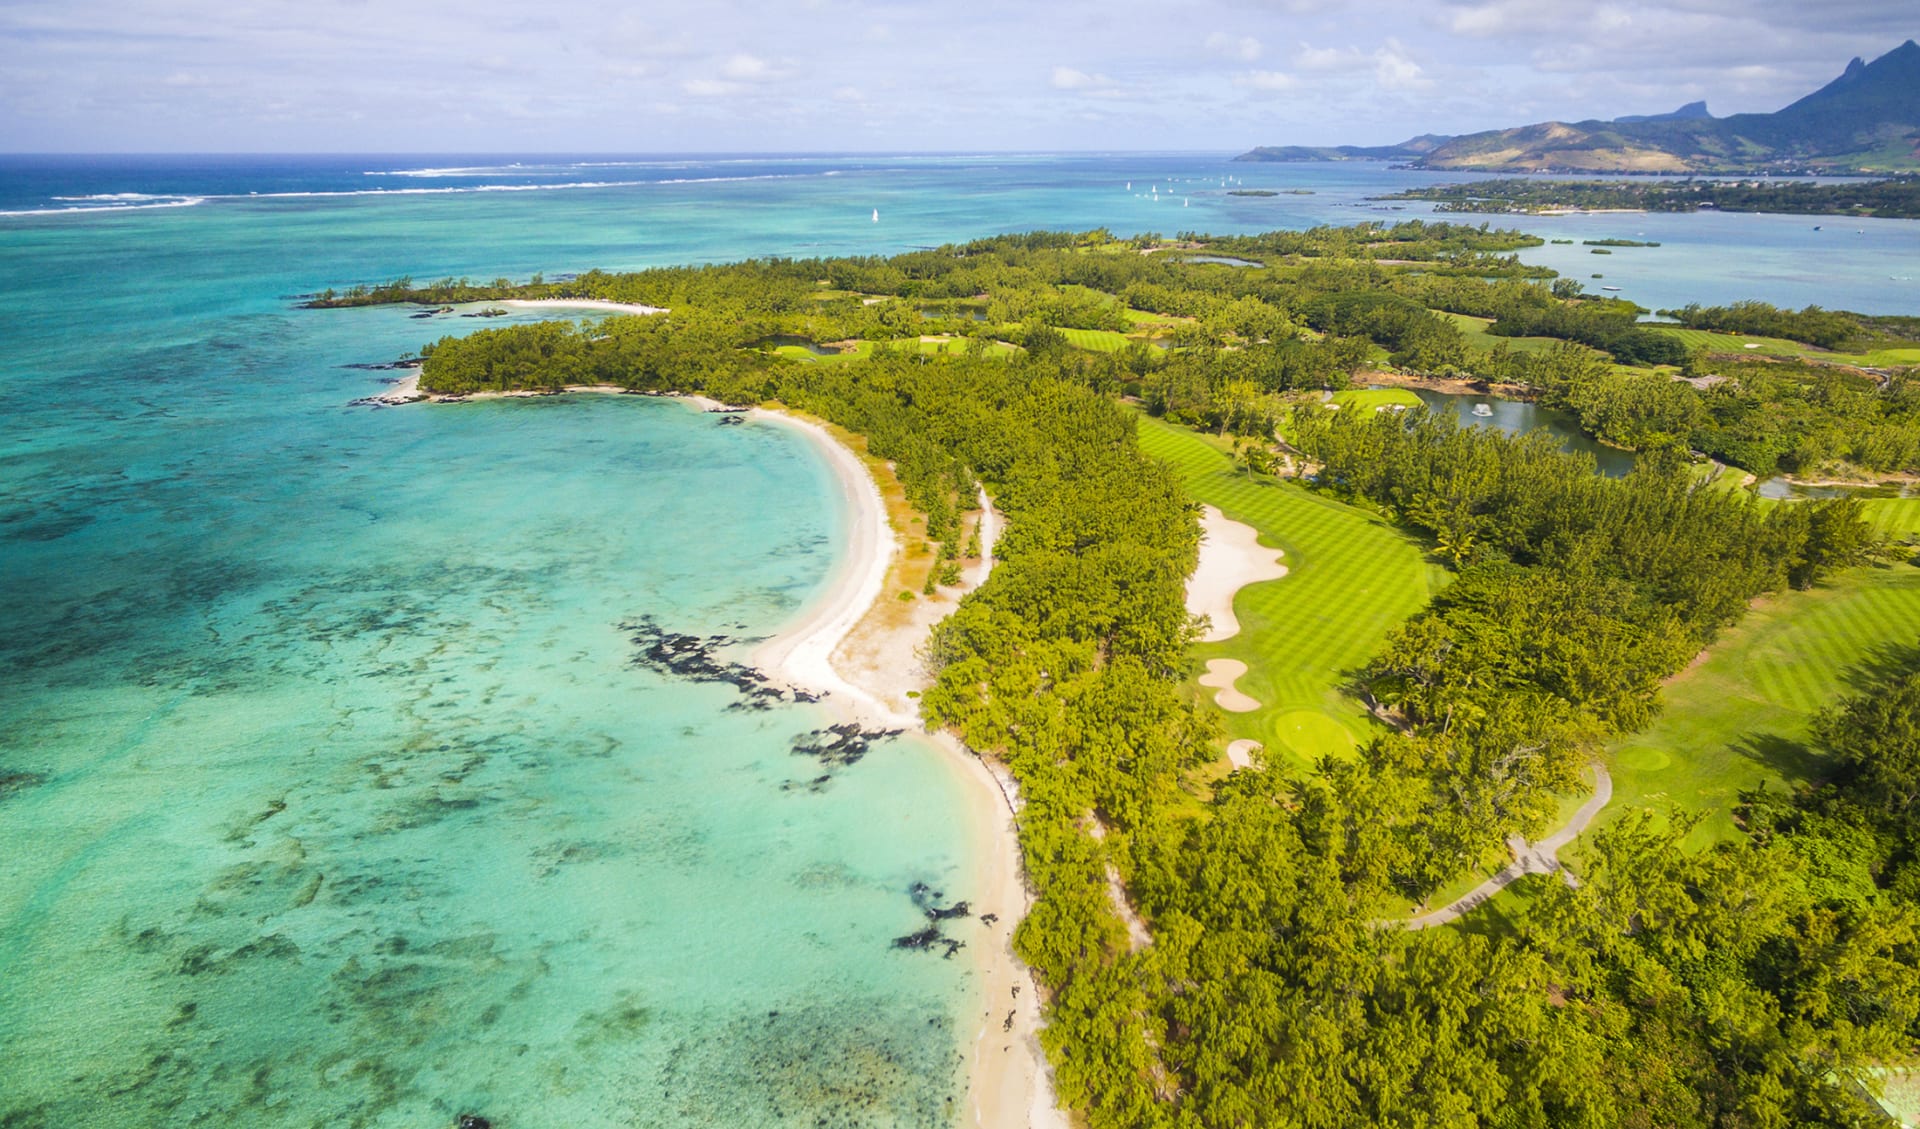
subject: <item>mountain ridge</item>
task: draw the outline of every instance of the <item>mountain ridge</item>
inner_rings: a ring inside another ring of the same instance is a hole
[[[1891,172],[1920,170],[1920,46],[1912,38],[1871,62],[1855,57],[1836,79],[1773,113],[1712,117],[1702,100],[1667,114],[1622,116],[1611,120],[1551,121],[1455,136],[1426,134],[1392,146],[1260,147],[1234,159],[1241,161],[1396,159],[1415,167],[1435,170],[1684,173],[1717,172]]]

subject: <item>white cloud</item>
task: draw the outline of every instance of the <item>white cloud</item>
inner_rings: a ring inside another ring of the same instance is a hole
[[[1234,79],[1235,85],[1250,89],[1270,92],[1292,90],[1299,85],[1298,79],[1289,73],[1267,70],[1254,70],[1238,76]]]
[[[1374,53],[1374,70],[1376,83],[1383,89],[1391,90],[1408,89],[1425,89],[1432,85],[1431,79],[1426,78],[1421,67],[1409,57],[1404,46],[1394,39],[1390,39]]]
[[[1356,48],[1318,48],[1302,43],[1293,60],[1297,69],[1325,73],[1371,71],[1377,88],[1384,90],[1425,90],[1433,85],[1421,66],[1413,59],[1407,47],[1394,37],[1369,53]]]
[[[705,79],[689,79],[680,84],[685,92],[696,97],[721,97],[738,92],[742,87],[739,83]]]
[[[783,77],[787,72],[754,55],[739,53],[730,57],[723,66],[722,73],[727,80],[738,82],[764,82]]]
[[[1303,42],[1292,59],[1297,68],[1310,71],[1327,72],[1358,69],[1366,65],[1366,58],[1356,48],[1316,48]]]
[[[1205,48],[1216,54],[1243,62],[1251,62],[1259,58],[1262,52],[1262,45],[1258,39],[1250,36],[1232,36],[1222,32],[1214,32],[1205,39]]]
[[[1070,67],[1056,66],[1052,71],[1051,84],[1055,89],[1065,90],[1088,91],[1111,88],[1115,85],[1112,80],[1102,74],[1089,74]]]

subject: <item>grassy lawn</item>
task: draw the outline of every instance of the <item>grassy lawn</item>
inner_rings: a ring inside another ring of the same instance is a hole
[[[1409,408],[1422,406],[1423,401],[1408,388],[1382,388],[1378,389],[1354,389],[1334,393],[1331,402],[1348,411],[1377,411],[1382,408],[1396,405]]]
[[[1137,310],[1130,307],[1122,311],[1130,325],[1136,327],[1165,328],[1170,329],[1182,324],[1190,324],[1197,319],[1158,314]]]
[[[1689,350],[1704,348],[1716,353],[1748,353],[1784,357],[1800,357],[1868,367],[1891,367],[1920,365],[1920,346],[1895,346],[1858,353],[1829,352],[1800,342],[1752,335],[1740,335],[1664,326],[1648,326],[1680,339]]]
[[[1230,737],[1263,741],[1270,763],[1306,765],[1324,755],[1347,753],[1377,725],[1341,688],[1347,675],[1378,653],[1388,631],[1424,607],[1445,574],[1414,540],[1379,517],[1313,493],[1289,481],[1249,478],[1233,469],[1226,442],[1141,415],[1139,439],[1144,450],[1176,467],[1190,495],[1259,530],[1264,542],[1283,548],[1288,577],[1242,589],[1234,607],[1242,632],[1231,640],[1196,647],[1197,659],[1236,658],[1251,668],[1237,685],[1263,704],[1256,712],[1224,715]]]
[[[1452,322],[1460,329],[1469,347],[1480,351],[1492,352],[1498,342],[1505,342],[1510,350],[1516,352],[1536,352],[1548,350],[1561,343],[1558,339],[1549,337],[1498,337],[1485,331],[1493,319],[1439,311],[1433,311]]]
[[[820,355],[798,345],[781,345],[772,350],[776,355],[809,363],[833,364],[870,358],[879,343],[863,340],[856,342],[853,347],[837,354]],[[923,354],[964,354],[970,341],[966,338],[934,337],[930,339],[903,339],[883,343],[895,349],[911,345]],[[1019,351],[1018,347],[1006,342],[993,341],[988,344],[985,356],[1006,357]]]
[[[1740,791],[1762,784],[1790,785],[1819,772],[1819,757],[1804,746],[1809,720],[1851,687],[1856,669],[1888,644],[1912,644],[1920,635],[1920,569],[1905,564],[1889,568],[1857,568],[1819,589],[1772,596],[1714,644],[1704,661],[1673,678],[1663,693],[1665,707],[1650,729],[1618,742],[1609,752],[1617,797],[1596,823],[1602,823],[1639,808],[1695,811],[1706,816],[1690,837],[1690,845],[1703,846],[1735,834],[1731,811]]]
[[[1861,500],[1865,520],[1882,536],[1897,540],[1920,534],[1920,497],[1903,498],[1866,498]]]
[[[1710,331],[1657,325],[1646,327],[1676,338],[1690,351],[1703,348],[1716,353],[1747,353],[1786,357],[1796,357],[1819,352],[1808,345],[1793,341],[1759,336],[1739,335]],[[1760,347],[1752,349],[1745,348],[1750,343]]]
[[[1125,335],[1114,331],[1070,328],[1063,328],[1059,330],[1073,347],[1096,352],[1117,352],[1126,348],[1134,340]]]

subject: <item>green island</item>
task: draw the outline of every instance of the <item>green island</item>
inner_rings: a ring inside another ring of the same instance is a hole
[[[1920,219],[1920,177],[1910,176],[1822,184],[1791,180],[1725,180],[1689,178],[1675,182],[1550,180],[1527,178],[1507,178],[1413,189],[1377,198],[1383,200],[1421,200],[1437,202],[1437,213],[1534,214],[1573,211],[1695,212],[1701,210]],[[1621,243],[1608,245],[1638,246],[1642,244]]]
[[[1045,991],[1045,1042],[1059,1099],[1087,1126],[1866,1126],[1881,1115],[1864,1094],[1913,1062],[1920,1031],[1920,503],[1902,488],[1920,468],[1920,356],[1908,322],[1813,310],[1690,307],[1665,324],[1514,259],[1530,236],[1414,221],[1227,237],[1030,232],[879,259],[766,260],[517,283],[401,282],[315,297],[313,307],[567,299],[639,304],[660,313],[489,327],[425,347],[419,389],[436,397],[600,387],[786,406],[832,421],[890,462],[934,541],[956,541],[979,483],[1008,520],[991,577],[932,632],[924,716],[1018,778],[1020,847],[1033,903],[1015,942]],[[1242,590],[1237,637],[1205,644],[1182,596],[1201,553],[1201,502],[1284,550],[1289,574]],[[1639,454],[1633,473],[1610,478],[1543,431],[1512,437],[1429,410],[1404,387],[1498,389],[1564,413],[1587,435]],[[1549,837],[1598,783],[1618,796],[1567,849],[1569,868],[1521,875],[1484,905],[1452,903],[1510,857],[1509,837]],[[1824,498],[1762,498],[1744,480],[1784,473],[1896,485]],[[1255,710],[1223,713],[1195,681],[1203,661],[1243,661]],[[1225,764],[1227,738],[1262,742],[1248,769]],[[1401,928],[1433,912],[1451,927]]]

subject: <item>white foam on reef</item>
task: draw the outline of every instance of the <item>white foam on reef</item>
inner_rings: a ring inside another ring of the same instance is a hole
[[[822,173],[787,173],[740,176],[677,178],[648,181],[578,181],[553,184],[487,184],[483,185],[260,192],[173,197],[147,196],[135,193],[85,197],[54,197],[58,200],[98,202],[91,205],[77,203],[64,207],[0,211],[0,216],[29,216],[119,211],[149,208],[190,206],[214,201],[284,199],[317,199],[352,197],[455,195],[490,192],[537,192],[588,189],[626,189],[665,185],[703,184],[786,179],[826,175]],[[422,174],[443,173],[447,170],[422,170]]]
[[[111,197],[55,197],[60,200],[92,200],[100,202],[90,204],[76,203],[61,207],[29,209],[0,210],[0,216],[38,216],[113,213],[136,210],[189,207],[205,203],[211,198],[204,196],[184,196],[180,197],[145,197],[143,202],[111,202]],[[129,198],[140,194],[119,194]]]

